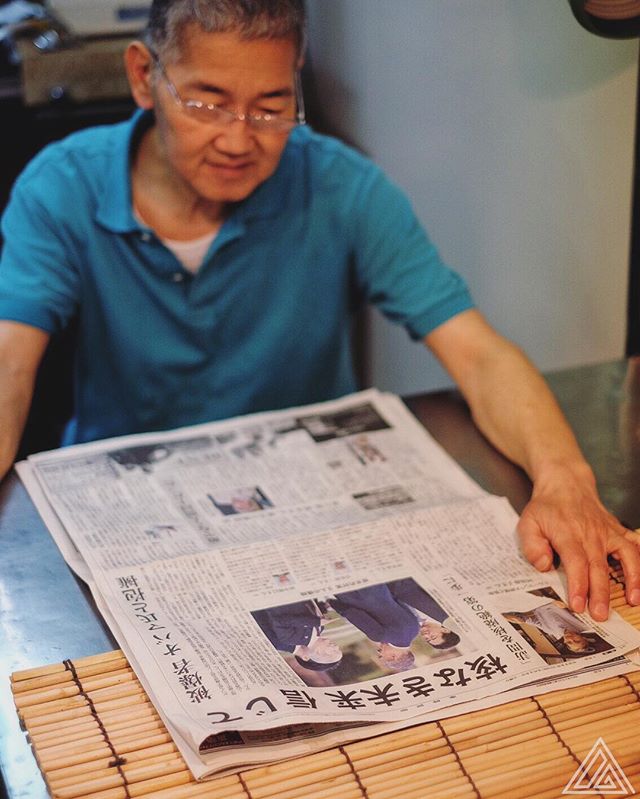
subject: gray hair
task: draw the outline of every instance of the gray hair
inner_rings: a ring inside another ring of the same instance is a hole
[[[189,25],[195,24],[208,33],[236,32],[246,40],[263,38],[270,39],[289,38],[295,41],[299,54],[303,53],[306,40],[306,20],[304,0],[153,0],[144,37],[145,43],[164,60],[175,61],[180,58],[183,34]]]
[[[415,656],[411,650],[407,650],[401,654],[403,655],[398,655],[394,658],[390,658],[388,659],[381,655],[378,655],[378,659],[381,665],[395,672],[407,671],[415,667]]]

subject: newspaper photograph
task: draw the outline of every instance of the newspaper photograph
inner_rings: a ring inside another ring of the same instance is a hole
[[[640,643],[640,634],[615,614],[603,624],[568,609],[562,572],[539,573],[519,554],[515,530],[518,517],[506,500],[485,494],[438,446],[397,397],[371,390],[335,401],[166,432],[123,437],[32,456],[17,469],[68,563],[90,586],[98,604],[197,778],[231,768],[314,751],[393,728],[506,701],[519,691],[594,679],[597,670],[617,667]]]

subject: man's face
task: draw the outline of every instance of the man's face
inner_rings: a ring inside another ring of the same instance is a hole
[[[413,659],[413,655],[408,648],[397,648],[387,643],[383,642],[378,644],[377,649],[378,654],[389,668],[405,666]]]
[[[443,636],[445,629],[443,626],[435,622],[423,622],[420,629],[420,633],[424,640],[432,644],[442,644],[444,639]]]
[[[245,120],[235,120],[225,125],[202,120],[186,112],[173,98],[161,73],[155,70],[156,151],[170,178],[200,198],[210,202],[229,203],[245,199],[276,170],[288,137],[288,132],[256,130]],[[163,64],[165,71],[183,100],[200,100],[240,114],[279,114],[292,119],[295,115],[295,74],[297,54],[295,42],[287,39],[242,40],[236,33],[207,33],[194,25],[185,32],[181,56],[178,62]]]
[[[319,636],[309,648],[310,656],[312,660],[321,663],[333,663],[341,659],[342,653],[338,645],[332,640],[324,636]]]
[[[589,644],[588,640],[578,632],[566,630],[563,636],[564,643],[572,652],[581,652],[588,648]]]
[[[249,497],[234,497],[232,500],[232,507],[239,513],[259,510],[261,508],[256,501]]]

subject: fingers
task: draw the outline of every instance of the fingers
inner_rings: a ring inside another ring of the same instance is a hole
[[[625,529],[624,536],[626,540],[637,546],[640,546],[640,530],[633,530]]]
[[[523,553],[529,562],[543,572],[552,567],[554,550],[563,564],[567,579],[569,607],[575,612],[582,613],[588,608],[594,620],[603,621],[608,618],[610,593],[607,554],[613,555],[620,561],[625,577],[627,602],[632,605],[640,605],[640,536],[626,531],[602,508],[598,508],[578,525],[575,517],[549,512],[549,506],[542,506],[534,501],[525,509],[518,525],[518,529]]]
[[[624,575],[627,601],[631,605],[640,605],[640,551],[635,541],[631,542],[626,535],[618,540],[614,541],[609,553],[619,560],[622,566]]]
[[[597,621],[604,621],[608,618],[610,597],[609,575],[605,552],[603,554],[590,562],[589,567],[589,610],[593,619]]]
[[[547,539],[536,522],[524,514],[520,520],[517,527],[520,539],[522,551],[526,559],[536,568],[540,571],[547,571],[551,568],[553,561],[553,551]]]
[[[589,560],[582,546],[574,539],[567,539],[564,543],[555,545],[564,568],[567,579],[569,607],[575,612],[580,613],[585,611],[591,576]],[[608,612],[608,583],[606,599]]]

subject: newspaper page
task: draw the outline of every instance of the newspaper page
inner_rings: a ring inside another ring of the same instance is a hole
[[[519,671],[516,685],[525,684],[522,688],[513,688],[504,693],[491,696],[495,686],[504,692],[509,683],[505,681],[500,683],[500,673],[482,679],[495,681],[493,687],[481,691],[475,700],[465,700],[459,685],[454,690],[460,691],[457,696],[436,702],[422,701],[422,711],[417,703],[409,711],[398,714],[398,721],[394,723],[379,723],[374,726],[362,723],[350,725],[344,723],[344,708],[340,713],[340,719],[334,723],[323,723],[311,720],[308,724],[295,723],[285,727],[277,726],[266,734],[260,713],[266,715],[266,697],[260,692],[265,704],[257,704],[258,710],[254,721],[260,720],[256,730],[251,729],[226,731],[224,735],[212,734],[198,756],[193,746],[193,739],[187,731],[188,743],[184,736],[185,730],[184,725],[178,730],[171,721],[185,716],[176,705],[166,709],[172,715],[166,723],[182,750],[188,764],[196,776],[204,776],[212,772],[310,753],[332,746],[398,729],[408,725],[481,709],[520,698],[576,685],[581,685],[631,670],[634,666],[625,658],[620,657],[602,662],[604,657],[610,658],[616,639],[623,638],[626,632],[624,626],[619,629],[613,620],[604,625],[594,625],[588,618],[584,623],[584,632],[594,639],[596,635],[607,636],[597,647],[589,645],[583,648],[574,644],[576,651],[573,664],[569,668],[580,668],[578,676],[563,676],[565,670],[559,666],[573,655],[556,640],[549,640],[546,647],[537,640],[532,643],[540,652],[540,656],[529,658],[533,663],[531,675]],[[327,602],[317,601],[324,611],[323,625],[323,635],[334,639],[342,651],[342,662],[336,671],[321,675],[317,672],[306,672],[287,650],[277,652],[303,679],[301,686],[275,690],[275,701],[289,701],[293,705],[289,709],[292,713],[297,703],[291,702],[292,696],[303,702],[306,696],[309,711],[317,718],[318,706],[313,704],[313,692],[311,686],[317,687],[340,684],[341,680],[358,678],[361,682],[330,691],[334,698],[348,696],[363,716],[362,707],[358,708],[360,698],[372,697],[366,690],[372,690],[372,686],[361,680],[364,675],[357,670],[374,669],[379,681],[373,684],[373,691],[381,689],[380,680],[398,673],[403,664],[397,661],[389,663],[380,662],[378,646],[364,635],[361,628],[349,629],[356,621],[372,635],[371,627],[363,624],[362,618],[353,615],[339,600],[345,597],[362,600],[368,594],[377,597],[376,610],[380,610],[382,604],[378,599],[386,593],[378,583],[351,592],[342,590],[336,593],[336,606],[352,620],[347,625],[345,616],[341,620]],[[146,663],[139,673],[148,692],[161,688],[161,696],[174,700],[181,697],[184,704],[189,695],[189,704],[206,705],[208,657],[198,653],[204,662],[194,658],[188,647],[174,659],[172,648],[166,649],[166,643],[181,645],[177,636],[172,639],[173,630],[164,625],[163,656],[156,658],[167,667],[161,675],[156,673],[157,663]],[[457,675],[453,680],[465,682],[464,670],[474,663],[473,656],[461,658],[461,654],[474,655],[474,625],[472,620],[470,635],[459,635],[461,640],[448,650],[439,651],[419,635],[410,645],[415,660],[408,672],[402,672],[400,684],[404,690],[415,690],[420,687],[431,696],[425,675],[425,666],[439,664],[437,669],[431,669],[440,680],[451,674],[450,669]],[[549,604],[551,597],[557,596],[554,589],[559,587],[559,581],[551,579],[554,587],[548,585],[549,575],[539,576],[528,564],[521,563],[519,573],[511,575],[521,587],[521,591],[516,590],[509,597],[509,592],[504,593],[504,604],[509,608],[525,608],[529,610]],[[426,597],[422,585],[416,592],[416,586],[406,585],[414,580],[401,579],[388,581],[388,587],[398,595],[411,600],[441,619],[449,604],[441,599],[442,592],[435,588],[431,588],[430,597]],[[138,636],[144,637],[149,618],[134,611],[140,610],[138,588],[132,591],[133,586],[122,587],[121,576],[113,575],[119,583],[118,590],[125,605],[132,603],[138,607],[128,607],[129,613],[120,614],[120,620],[128,615],[133,627],[138,627],[127,640],[135,642]],[[491,619],[487,615],[486,606],[479,607],[477,603],[477,591],[465,597],[475,616],[481,615],[484,624],[490,622],[503,643],[516,652],[521,652],[520,643],[505,637],[518,628],[506,630],[505,619],[496,613]],[[241,611],[236,600],[232,601],[233,609],[227,617],[233,620],[240,611],[245,617],[261,616],[264,623],[265,615],[260,608],[257,612],[249,609],[256,606],[260,594],[256,593],[252,600],[245,602],[245,608]],[[488,508],[480,509],[486,523],[493,513],[507,520],[513,512],[500,500],[488,514]],[[477,519],[472,522],[470,518],[479,514],[471,502],[464,510],[468,527],[478,532],[482,531]],[[298,609],[300,602],[287,602],[272,609],[276,615],[286,613],[296,619],[289,611]],[[464,626],[459,617],[454,620],[455,611],[444,618],[445,625],[460,632]],[[428,575],[437,586],[447,585],[447,575],[435,572]],[[496,535],[494,527],[490,526],[486,530],[491,545],[495,546],[500,543],[500,535]],[[273,606],[274,594],[269,580],[265,579],[266,601]],[[243,637],[245,628],[239,625],[235,628],[240,635],[242,651],[252,648]],[[430,529],[430,518],[418,519],[421,525],[420,535],[428,534]],[[551,662],[552,645],[556,647],[554,659],[559,668],[551,669],[542,656]],[[509,545],[504,549],[504,566],[508,566],[511,555]],[[280,597],[277,601],[282,602],[293,594],[279,589]],[[389,685],[384,684],[392,707],[394,695]],[[244,710],[257,696],[249,691]],[[438,613],[433,600],[437,596],[441,604],[442,612]],[[207,580],[203,586],[198,586],[196,593],[209,590]],[[457,524],[461,520],[446,514],[450,523]],[[218,724],[224,727],[226,717],[218,715]],[[442,526],[443,514],[436,516],[437,526]],[[471,559],[475,555],[469,548],[464,554]],[[147,655],[146,646],[140,648],[143,660]],[[534,675],[543,675],[534,682],[527,681]],[[326,581],[317,593],[326,593]],[[156,646],[160,646],[160,638],[152,636]],[[183,674],[175,674],[176,663],[182,664],[178,670]],[[361,584],[361,579],[354,575],[355,585]],[[309,596],[309,590],[293,596]],[[389,529],[386,521],[380,533]],[[271,648],[267,647],[272,658],[275,654]],[[476,555],[480,557],[488,557],[480,551]],[[463,703],[450,705],[449,700]],[[425,602],[431,602],[430,608],[425,608]],[[270,715],[276,712],[268,705]],[[418,617],[421,613],[414,608],[413,611]],[[404,559],[405,569],[410,568]],[[271,611],[266,617],[275,615]],[[228,722],[235,727],[234,720]],[[413,573],[418,574],[419,570],[414,569]],[[339,587],[346,587],[343,581]],[[136,662],[129,654],[130,661]],[[208,722],[215,717],[207,717]],[[467,696],[474,695],[470,690]],[[188,656],[183,658],[185,650]],[[490,505],[496,500],[489,500]],[[187,715],[192,708],[187,708]],[[370,670],[369,677],[374,675]],[[527,594],[529,598],[523,601]]]
[[[30,457],[18,470],[70,565],[90,584],[98,603],[196,775],[303,753],[372,734],[373,727],[402,726],[493,703],[492,697],[534,685],[597,668],[639,646],[640,634],[615,616],[603,625],[568,610],[563,583],[556,573],[540,575],[519,556],[515,535],[516,515],[506,501],[486,495],[432,440],[397,397],[369,390],[331,403],[263,414],[166,433],[124,437]]]
[[[512,513],[503,500],[489,498],[410,512],[365,525],[292,537],[258,553],[265,565],[258,571],[252,547],[241,547],[147,563],[134,568],[100,574],[97,587],[111,608],[145,675],[161,694],[168,715],[197,749],[243,745],[242,731],[279,729],[282,735],[292,734],[286,725],[304,723],[398,721],[505,690],[604,661],[638,646],[640,635],[616,618],[603,625],[570,611],[560,597],[563,588],[555,575],[540,575],[524,563],[514,566]],[[278,579],[283,567],[290,578],[286,586]],[[493,547],[504,553],[493,562]]]
[[[17,468],[51,530],[64,530],[92,571],[237,545],[276,540],[305,530],[321,530],[382,517],[407,508],[425,507],[483,495],[483,491],[450,459],[396,397],[369,390],[338,401],[279,412],[266,413],[159,434],[144,434],[81,445],[34,456]]]

